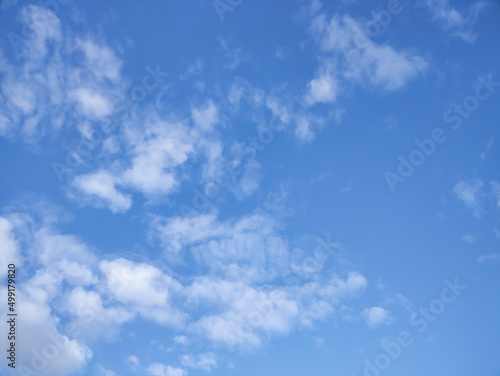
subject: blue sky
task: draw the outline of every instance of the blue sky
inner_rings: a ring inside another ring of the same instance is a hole
[[[142,375],[146,376],[311,374],[332,376],[385,375],[500,375],[499,276],[500,256],[500,128],[500,53],[498,49],[500,5],[499,1],[405,0],[374,1],[254,0],[118,2],[61,0],[39,1],[5,0],[0,5],[0,247],[1,342],[4,356],[8,349],[8,264],[16,264],[16,309],[15,370],[3,355],[0,368],[1,375]]]

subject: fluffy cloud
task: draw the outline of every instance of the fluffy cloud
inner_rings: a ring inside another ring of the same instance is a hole
[[[215,346],[222,345],[228,349],[246,350],[258,347],[274,336],[287,335],[299,327],[309,327],[333,314],[341,300],[355,297],[366,288],[366,278],[357,272],[348,273],[345,278],[320,272],[305,274],[292,284],[284,281],[284,274],[293,269],[288,242],[279,235],[280,224],[268,213],[258,210],[251,215],[221,221],[213,214],[182,218],[155,218],[152,223],[160,243],[177,253],[192,259],[194,272],[178,281],[169,269],[177,267],[174,262],[168,269],[150,262],[136,262],[122,258],[99,261],[90,247],[75,236],[58,233],[50,212],[42,222],[24,213],[14,213],[0,220],[0,234],[6,240],[2,244],[10,254],[19,254],[17,242],[23,243],[21,258],[27,259],[33,272],[18,285],[23,297],[18,304],[24,315],[19,325],[26,330],[22,335],[31,339],[19,354],[20,364],[36,369],[42,375],[66,375],[83,369],[92,357],[91,344],[100,339],[113,340],[124,324],[138,318],[177,330],[175,342],[187,346],[187,336],[195,337]],[[217,357],[210,352],[195,356],[187,354],[180,359],[184,367],[209,371],[217,366]],[[153,363],[146,369],[152,374],[184,374],[184,370]],[[46,353],[58,348],[61,355],[53,360]],[[42,358],[33,360],[32,350],[40,352]],[[140,363],[132,361],[132,365],[138,369]]]
[[[338,86],[335,67],[333,61],[328,61],[323,64],[318,73],[316,78],[312,79],[308,84],[308,91],[306,101],[308,105],[313,105],[317,103],[333,103],[337,98]]]
[[[191,110],[191,115],[193,119],[195,125],[205,132],[209,132],[213,130],[214,125],[218,122],[218,110],[216,106],[212,101],[208,101],[206,104],[198,108],[194,106]]]
[[[123,183],[129,185],[146,195],[165,194],[170,192],[177,187],[179,182],[174,169],[188,160],[188,155],[194,151],[193,141],[186,127],[179,123],[166,123],[157,119],[151,119],[151,123],[146,124],[142,130],[134,127],[127,128],[127,142],[131,150],[131,165],[122,174]]]
[[[310,81],[309,86],[310,93],[308,98],[311,98],[311,90],[313,82],[317,87],[317,91],[330,100],[334,99],[332,84],[326,84],[334,72],[335,76],[356,84],[363,84],[368,82],[375,86],[391,91],[401,88],[426,69],[427,65],[426,61],[415,53],[408,51],[398,51],[386,44],[377,44],[369,39],[364,32],[361,24],[347,15],[342,16],[334,15],[329,21],[326,14],[320,14],[312,20],[311,30],[318,41],[322,52],[328,54],[337,60],[337,69],[330,68],[322,73],[323,81]]]
[[[16,282],[18,294],[16,309],[23,314],[17,317],[18,341],[25,344],[17,352],[17,367],[24,372],[36,372],[40,375],[62,376],[82,371],[92,356],[92,351],[84,342],[72,336],[68,327],[60,324],[60,319],[53,309],[52,304],[61,297],[65,288],[75,284],[88,284],[95,281],[92,272],[81,263],[92,265],[93,261],[85,244],[70,236],[59,235],[35,222],[29,216],[12,214],[10,221],[2,217],[0,224],[2,235],[7,240],[1,244],[11,247],[15,246],[13,238],[5,234],[5,230],[18,233],[23,245],[23,257],[28,261],[22,268],[34,267],[36,272]],[[6,337],[0,341],[7,348]],[[2,287],[2,294],[7,295],[6,289]]]
[[[133,312],[139,312],[144,318],[153,320],[157,323],[181,327],[186,318],[185,314],[181,312],[171,305],[171,296],[182,292],[182,288],[181,284],[169,276],[153,266],[148,264],[138,264],[122,258],[111,261],[102,261],[99,265],[101,271],[104,275],[107,289],[112,295],[115,300],[124,304]]]
[[[101,170],[96,173],[85,175],[76,176],[72,183],[77,192],[70,195],[74,197],[80,193],[84,195],[84,199],[92,201],[96,207],[107,206],[113,213],[126,211],[132,206],[131,196],[120,193],[116,188],[115,177],[108,171]]]
[[[105,276],[107,287],[116,299],[124,303],[131,303],[140,306],[162,306],[166,305],[169,294],[170,287],[174,288],[178,288],[172,279],[162,273],[159,269],[147,264],[137,264],[122,258],[111,261],[101,261],[100,268]]]
[[[107,339],[111,339],[115,338],[119,331],[121,325],[133,319],[135,314],[124,307],[105,307],[101,295],[94,291],[89,291],[85,290],[81,287],[77,287],[67,294],[64,300],[63,309],[72,317],[72,328],[76,328],[72,332],[75,337],[84,340],[94,340],[103,337]]]
[[[53,137],[70,130],[80,121],[101,119],[113,112],[115,99],[123,97],[125,84],[120,81],[121,62],[110,48],[99,44],[89,37],[85,39],[74,36],[69,30],[63,34],[61,21],[51,10],[35,5],[28,5],[21,9],[19,18],[23,31],[23,36],[10,34],[9,38],[18,60],[12,63],[4,57],[5,53],[0,48],[0,72],[3,76],[0,91],[0,98],[4,98],[4,104],[0,110],[0,133],[9,137],[22,136],[23,141],[34,144],[49,135]],[[74,59],[83,54],[83,59]]]
[[[381,307],[373,307],[365,309],[362,313],[362,316],[365,320],[367,324],[370,328],[374,328],[380,325],[389,325],[393,322],[393,318],[390,312]]]
[[[232,219],[225,221],[218,221],[215,214],[210,214],[186,217],[162,218],[157,216],[152,225],[155,236],[159,239],[169,252],[178,252],[184,247],[190,247],[193,256],[199,265],[212,275],[223,275],[227,278],[241,280],[267,280],[279,276],[288,262],[288,258],[285,241],[274,234],[279,224],[269,215],[257,212],[238,219]]]
[[[112,111],[112,106],[109,100],[99,93],[91,90],[87,88],[79,88],[68,94],[79,104],[81,112],[86,116],[92,119],[101,118],[110,115]]]

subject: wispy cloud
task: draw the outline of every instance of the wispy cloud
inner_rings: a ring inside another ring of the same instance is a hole
[[[500,253],[492,253],[488,254],[482,255],[479,256],[477,261],[478,263],[482,263],[490,261],[495,261],[500,259]]]
[[[469,181],[463,180],[455,184],[453,188],[453,192],[457,197],[460,200],[469,208],[473,211],[474,216],[478,218],[482,217],[483,210],[480,204],[480,195],[484,184],[480,181]]]
[[[358,85],[369,83],[375,86],[390,91],[399,89],[415,78],[427,68],[428,64],[424,59],[414,52],[409,50],[403,51],[398,51],[394,48],[386,44],[378,44],[372,41],[364,32],[360,23],[348,15],[341,16],[336,14],[330,18],[325,14],[320,14],[311,21],[311,32],[319,44],[321,51],[335,59],[336,64],[330,63],[329,78],[333,75],[337,80],[341,78],[345,81]],[[332,93],[326,99],[335,100],[332,90],[325,93]]]
[[[426,0],[426,4],[432,12],[434,18],[441,24],[444,29],[453,35],[469,43],[475,42],[477,35],[472,30],[480,12],[486,7],[486,3],[482,1],[475,1],[467,10],[461,11],[458,10],[453,6],[449,4],[449,0]]]

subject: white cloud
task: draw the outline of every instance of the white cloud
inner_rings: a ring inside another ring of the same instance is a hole
[[[191,115],[196,126],[200,128],[204,132],[211,132],[218,121],[218,111],[217,106],[213,103],[214,102],[210,100],[202,106],[198,108],[193,106],[191,110]]]
[[[73,128],[83,120],[100,118],[110,114],[114,107],[114,102],[123,98],[126,84],[120,76],[121,62],[115,55],[111,48],[98,44],[89,37],[84,41],[73,34],[69,28],[63,35],[59,18],[48,8],[32,5],[21,8],[19,20],[23,31],[23,36],[17,35],[13,41],[13,45],[17,60],[12,61],[0,52],[0,71],[2,78],[0,89],[0,100],[5,97],[4,104],[0,109],[0,124],[8,124],[8,129],[0,131],[8,137],[20,136],[22,141],[34,145],[48,135],[55,138],[62,132]]]
[[[107,369],[101,365],[98,365],[97,367],[98,375],[101,376],[117,376],[117,374],[113,371],[109,369]]]
[[[127,359],[126,361],[129,366],[131,370],[135,371],[140,365],[139,359],[134,355],[130,355]]]
[[[331,301],[338,302],[340,298],[347,296],[353,296],[365,290],[367,285],[367,281],[365,277],[361,274],[357,272],[349,272],[346,280],[342,280],[342,279],[336,276],[326,286],[322,286],[320,290],[320,295],[327,298]]]
[[[19,260],[18,249],[18,243],[12,231],[13,230],[13,226],[10,221],[6,218],[0,216],[0,265],[2,269],[0,271],[0,278],[3,279],[7,274],[7,264],[13,263],[19,265],[18,260]]]
[[[212,371],[213,368],[217,368],[218,363],[216,354],[210,352],[206,352],[208,353],[203,353],[196,356],[192,355],[186,354],[181,357],[181,364],[185,367],[202,370],[203,371],[208,372]]]
[[[463,180],[455,184],[453,188],[453,192],[457,197],[460,200],[468,207],[473,211],[474,216],[479,217],[483,214],[483,210],[480,205],[479,198],[483,187],[483,183],[479,181],[467,181]]]
[[[277,290],[266,292],[241,283],[221,281],[200,280],[200,283],[191,286],[191,301],[201,304],[208,304],[209,311],[216,310],[212,313],[207,313],[192,325],[191,329],[196,333],[202,335],[216,344],[223,344],[231,348],[249,349],[259,347],[268,335],[280,335],[287,334],[291,331],[299,316],[299,302],[295,301],[293,297],[286,295],[283,291]]]
[[[308,92],[306,98],[306,103],[310,106],[314,105],[317,103],[333,103],[337,99],[338,85],[333,61],[329,61],[324,63],[317,75],[317,77],[311,80],[308,84]]]
[[[76,41],[77,48],[83,51],[87,68],[96,76],[98,80],[107,79],[114,81],[116,81],[120,78],[121,62],[112,49],[105,45],[100,45],[95,41],[88,39],[84,40],[79,38]]]
[[[7,77],[2,83],[2,87],[4,96],[13,104],[13,106],[18,108],[25,114],[31,114],[35,108],[36,96],[35,98],[36,91],[33,91],[30,86],[21,81],[17,81],[13,78]]]
[[[460,38],[469,43],[473,43],[476,39],[476,35],[470,30],[476,21],[480,12],[486,5],[486,3],[482,1],[475,1],[469,8],[467,12],[461,12],[451,5],[450,5],[448,0],[427,0],[426,4],[433,14],[434,19],[438,20],[441,24],[444,30],[449,31],[453,35]]]
[[[46,304],[38,302],[28,297],[18,301],[18,310],[23,313],[18,319],[19,342],[26,344],[18,349],[17,360],[17,367],[20,371],[25,367],[32,370],[39,371],[39,375],[64,376],[74,373],[83,371],[92,354],[91,350],[85,345],[58,332],[57,327],[58,320],[52,316],[50,307]],[[43,356],[43,348],[49,351],[53,351],[54,356],[49,352],[49,357]]]
[[[228,40],[220,36],[218,39],[220,45],[220,49],[223,53],[225,62],[223,66],[228,69],[235,69],[242,63],[248,60],[248,58],[241,47],[236,47]]]
[[[106,285],[115,298],[124,303],[131,303],[138,306],[150,307],[151,306],[166,306],[170,292],[170,288],[178,288],[172,278],[165,275],[158,269],[148,264],[137,264],[125,259],[121,258],[110,261],[102,261],[99,266],[106,278]]]
[[[41,225],[28,216],[17,215],[7,221],[0,221],[0,232],[7,240],[4,244],[17,240],[18,232],[23,234],[23,241],[30,246],[23,251],[36,272],[19,286],[23,293],[23,326],[33,334],[33,347],[28,347],[20,357],[28,365],[30,361],[30,351],[45,344],[48,336],[68,348],[66,355],[47,367],[44,375],[63,375],[83,369],[92,356],[89,344],[99,339],[112,340],[119,334],[121,326],[135,319],[141,319],[172,327],[178,332],[173,341],[185,347],[189,344],[187,336],[232,349],[250,349],[259,347],[271,337],[287,335],[298,327],[309,327],[331,315],[340,300],[356,296],[366,288],[366,278],[357,272],[350,272],[346,278],[316,274],[291,285],[281,283],[282,277],[292,266],[287,241],[278,235],[280,224],[268,214],[259,210],[247,216],[219,221],[214,214],[187,218],[156,219],[153,224],[165,245],[170,244],[188,252],[196,271],[182,284],[163,269],[160,263],[136,262],[122,258],[99,262],[92,249],[76,237],[60,234],[53,229],[55,223],[51,213]],[[180,359],[183,366],[208,372],[216,367],[218,360],[214,353],[205,353],[194,356],[187,354]],[[185,375],[184,370],[158,364],[147,367],[150,374]],[[127,362],[131,368],[139,369],[138,358],[129,357]]]
[[[172,326],[182,327],[187,317],[185,313],[174,307],[171,303],[171,297],[182,292],[182,285],[178,282],[154,266],[144,263],[135,263],[125,259],[122,258],[111,261],[103,261],[98,265],[105,276],[106,287],[116,301],[123,303],[133,312],[138,312],[143,317],[161,324]]]
[[[98,172],[88,175],[82,175],[75,177],[72,183],[73,187],[79,192],[87,196],[87,198],[78,196],[74,193],[69,195],[74,198],[78,198],[86,200],[91,200],[95,206],[100,207],[106,205],[114,213],[127,211],[132,205],[131,196],[120,193],[115,187],[116,183],[115,178],[110,172],[103,170],[99,170]]]
[[[187,372],[179,368],[174,368],[170,366],[166,366],[162,364],[156,363],[151,363],[147,369],[147,370],[151,375],[156,376],[183,376],[187,375]]]
[[[92,119],[101,118],[110,115],[112,111],[112,106],[110,102],[102,95],[98,93],[87,88],[78,88],[69,94],[80,106],[82,112],[86,116]]]
[[[376,327],[380,325],[389,325],[393,322],[393,318],[390,312],[381,307],[371,307],[373,308],[368,308],[363,311],[362,314],[368,326],[372,328]]]
[[[276,234],[279,224],[270,216],[261,211],[240,218],[221,221],[217,220],[216,214],[211,214],[164,219],[157,216],[152,224],[155,235],[167,249],[177,254],[182,260],[185,256],[194,261],[201,274],[183,289],[186,299],[186,307],[204,306],[204,314],[193,318],[189,326],[189,331],[216,344],[222,344],[232,348],[248,349],[260,346],[268,336],[287,334],[297,326],[310,326],[319,320],[323,320],[334,312],[334,306],[342,299],[354,297],[363,292],[367,284],[366,278],[357,272],[350,272],[345,279],[335,276],[323,281],[309,273],[317,281],[298,286],[261,286],[283,278],[289,270],[294,270],[287,242]]]
[[[270,93],[266,98],[265,105],[280,122],[285,125],[289,124],[292,120],[293,114],[293,109],[292,102],[288,100],[284,101],[281,97],[281,93]]]
[[[486,159],[487,155],[491,148],[495,140],[494,138],[491,138],[485,148],[484,151],[481,152],[480,157],[481,161],[487,160]]]
[[[187,161],[189,154],[194,152],[193,141],[182,124],[178,123],[166,123],[157,119],[153,119],[142,129],[129,128],[127,137],[132,152],[131,165],[123,174],[122,182],[132,187],[147,195],[167,194],[178,186],[179,181],[175,173],[175,168]]]
[[[186,346],[189,342],[189,341],[187,337],[183,335],[179,335],[181,336],[175,336],[174,338],[174,342],[177,344],[181,344],[179,345]]]
[[[158,216],[152,225],[155,234],[169,252],[178,253],[182,248],[189,247],[196,261],[213,275],[223,275],[227,278],[249,280],[259,280],[272,278],[277,276],[287,264],[288,257],[285,242],[274,234],[278,225],[272,217],[263,213],[254,213],[240,218],[223,221],[218,221],[215,214],[210,214],[164,219]]]
[[[297,116],[296,121],[296,126],[294,134],[298,140],[305,142],[312,142],[314,139],[318,130],[323,128],[323,123],[322,119],[320,119],[304,116]]]
[[[377,44],[369,39],[362,29],[362,25],[348,15],[341,16],[335,14],[328,22],[325,13],[313,18],[311,30],[319,42],[322,51],[338,59],[338,75],[350,82],[358,84],[364,84],[368,82],[376,86],[390,91],[402,88],[404,86],[427,68],[428,64],[423,58],[410,51],[398,51],[389,45]],[[327,84],[324,88],[330,88]]]
[[[77,287],[67,294],[65,298],[64,309],[71,315],[73,328],[74,337],[85,340],[103,338],[110,340],[116,337],[119,331],[120,326],[134,318],[134,313],[122,307],[105,307],[102,298],[98,293],[91,291],[86,291],[81,287]]]
[[[38,59],[43,58],[47,53],[47,46],[50,42],[59,41],[62,39],[60,22],[53,12],[45,8],[34,5],[30,5],[23,8],[20,13],[20,19],[27,27],[29,31],[29,35],[30,43],[25,46],[29,48],[29,55]]]
[[[235,196],[238,200],[242,200],[246,199],[254,194],[259,189],[261,180],[262,180],[261,164],[254,160],[249,160],[243,167],[243,171],[239,180],[231,189]]]

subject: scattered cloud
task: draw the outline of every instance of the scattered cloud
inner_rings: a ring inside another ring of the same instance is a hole
[[[481,152],[480,157],[481,161],[487,160],[486,159],[487,155],[491,149],[492,146],[495,140],[493,137],[487,144],[484,150],[484,151]]]
[[[463,202],[466,206],[472,210],[475,217],[479,218],[482,216],[483,210],[480,205],[479,199],[483,187],[483,183],[479,181],[468,181],[462,180],[453,186],[453,191],[459,200]]]
[[[381,307],[371,307],[373,308],[368,308],[363,311],[362,315],[365,320],[367,324],[370,328],[374,328],[381,325],[389,325],[393,322],[393,318],[390,312]]]
[[[482,263],[490,261],[492,262],[500,259],[500,253],[489,253],[491,254],[480,255],[478,258],[478,263]]]
[[[376,87],[380,87],[389,91],[400,89],[427,69],[428,63],[414,52],[409,50],[399,51],[386,44],[377,44],[369,39],[363,31],[359,22],[347,15],[342,16],[335,14],[329,19],[324,13],[317,16],[312,20],[311,29],[313,35],[318,42],[322,52],[336,61],[336,77],[341,78],[345,81],[359,85],[370,83]],[[332,84],[318,84],[323,81],[317,81],[317,92],[330,101],[334,99]]]
[[[179,368],[175,368],[161,364],[157,363],[151,363],[147,369],[150,375],[155,376],[186,376],[187,372]]]
[[[320,103],[333,103],[337,98],[338,86],[337,79],[335,75],[335,70],[333,66],[334,62],[330,60],[324,63],[318,72],[317,77],[311,80],[308,84],[308,92],[306,96],[306,103],[310,106]]]
[[[472,28],[482,10],[486,7],[486,3],[482,1],[475,1],[470,5],[468,10],[460,11],[450,4],[449,0],[426,0],[426,4],[433,14],[434,19],[438,21],[442,25],[443,29],[449,32],[454,36],[460,38],[466,42],[471,43],[475,42],[477,35],[472,32]]]
[[[215,368],[217,368],[218,363],[216,354],[210,352],[206,352],[208,353],[203,353],[196,356],[186,354],[181,357],[181,363],[184,367],[201,370],[205,372],[211,372]]]
[[[465,241],[469,243],[473,243],[478,240],[478,236],[476,235],[468,234],[470,235],[463,235],[462,238]]]
[[[97,367],[97,371],[99,376],[117,376],[117,374],[113,371],[102,366],[103,365],[98,365]]]
[[[116,177],[109,172],[104,170],[101,170],[93,174],[76,176],[72,183],[73,186],[79,194],[77,198],[90,201],[95,207],[108,207],[113,213],[124,212],[128,210],[132,205],[132,200],[130,196],[119,192],[115,187],[116,183],[115,181]]]
[[[133,371],[137,370],[140,365],[139,359],[134,355],[130,355],[126,360],[126,362],[131,370]]]

